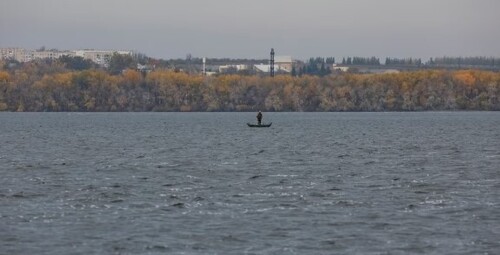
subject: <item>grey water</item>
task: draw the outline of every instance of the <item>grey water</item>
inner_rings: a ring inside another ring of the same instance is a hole
[[[255,113],[0,113],[0,254],[500,254],[500,112],[419,112],[415,113],[264,113],[264,122],[274,122],[270,128],[248,128],[246,122],[255,122]]]

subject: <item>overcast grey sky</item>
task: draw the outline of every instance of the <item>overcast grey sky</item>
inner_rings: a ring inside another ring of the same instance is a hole
[[[197,57],[267,58],[270,48],[274,47],[278,55],[289,55],[299,59],[317,56],[336,56],[420,57],[425,59],[434,56],[491,56],[500,57],[500,0],[299,0],[92,0],[0,0],[0,47],[22,47],[34,49],[44,45],[48,48],[71,49],[91,48],[102,49],[133,49],[153,57],[164,58],[184,58],[188,52]]]

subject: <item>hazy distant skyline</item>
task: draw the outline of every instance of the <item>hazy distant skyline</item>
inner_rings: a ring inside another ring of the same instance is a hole
[[[488,56],[500,57],[500,14],[500,0],[344,0],[255,0],[251,1],[235,0],[145,0],[141,1],[123,0],[0,0],[0,47],[21,47],[33,49],[41,47],[64,49],[129,49],[138,51],[155,58],[184,58],[189,52],[193,57],[267,58],[271,47],[275,48],[278,55],[290,55],[298,59],[319,56],[340,58],[349,56],[406,57],[428,58],[442,56]]]

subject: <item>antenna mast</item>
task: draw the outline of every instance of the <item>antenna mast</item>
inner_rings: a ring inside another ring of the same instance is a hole
[[[274,77],[275,72],[274,69],[274,57],[275,55],[274,48],[272,48],[270,54],[270,76],[273,77]]]

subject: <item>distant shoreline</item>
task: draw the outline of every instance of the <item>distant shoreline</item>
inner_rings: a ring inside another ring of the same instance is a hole
[[[28,65],[20,69],[0,71],[0,111],[19,112],[253,112],[259,110],[269,112],[384,112],[443,111],[500,111],[500,73],[488,71],[470,70],[446,71],[442,70],[426,70],[396,73],[372,74],[340,73],[323,76],[309,76],[293,77],[289,75],[278,75],[273,78],[265,76],[225,75],[210,77],[179,72],[158,70],[145,73],[130,69],[118,74],[110,74],[102,70],[74,71],[52,66]]]

